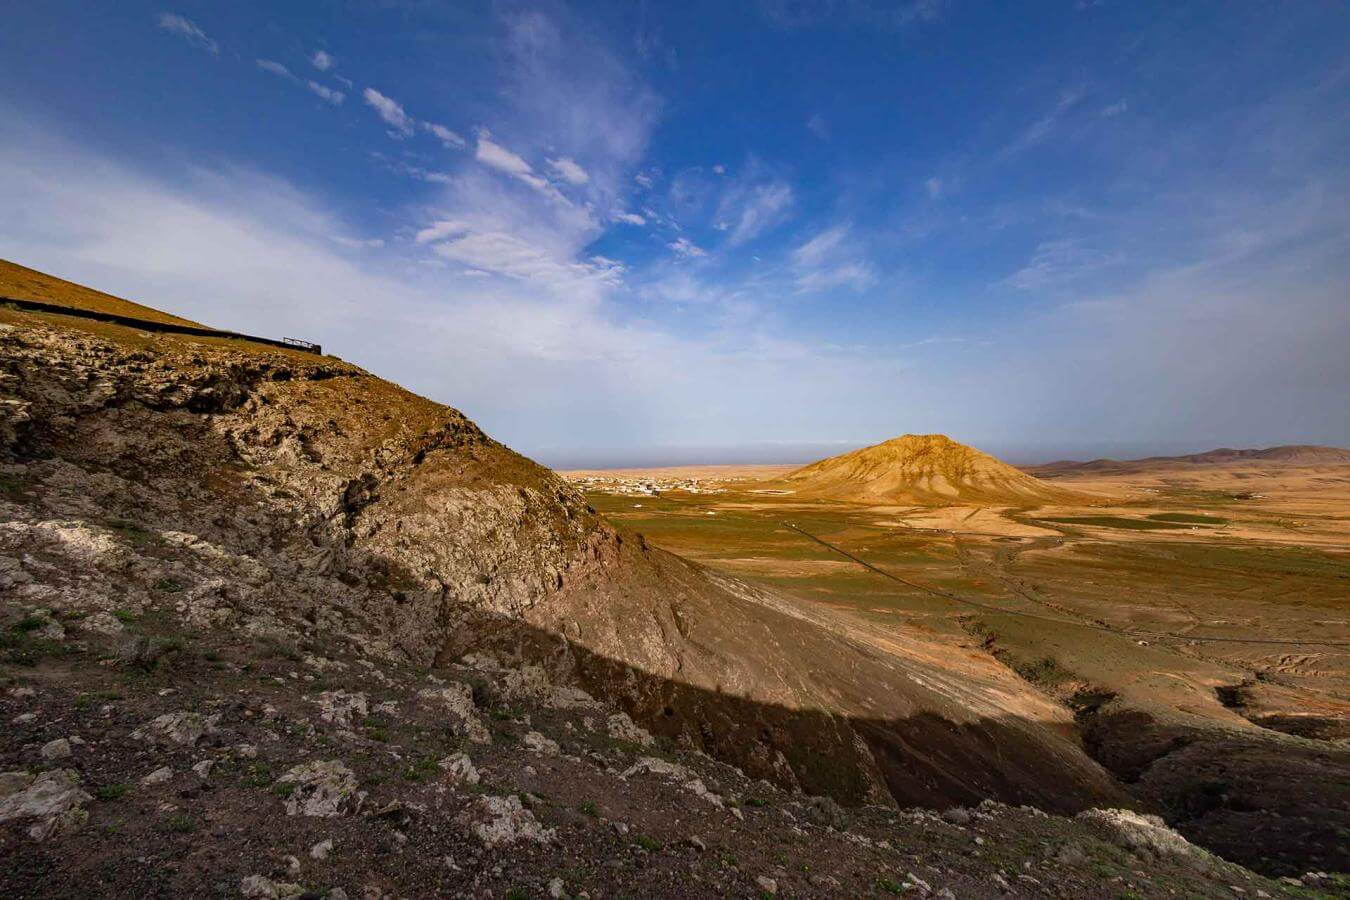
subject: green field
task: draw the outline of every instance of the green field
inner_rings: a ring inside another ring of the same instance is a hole
[[[1150,515],[1146,518],[1155,521],[1222,526],[1229,524],[1229,520],[1223,518],[1201,514],[1187,513],[1160,513]]]
[[[1155,516],[1151,516],[1147,519],[1135,519],[1113,516],[1064,516],[1062,517],[1048,517],[1036,520],[1040,522],[1101,527],[1134,530],[1173,530],[1191,527],[1172,520],[1160,520]]]

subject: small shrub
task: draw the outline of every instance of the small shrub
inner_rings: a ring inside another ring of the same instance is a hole
[[[438,770],[437,760],[430,758],[423,758],[408,765],[402,772],[403,780],[419,783],[427,780],[435,775]]]
[[[175,833],[185,834],[194,832],[197,827],[196,822],[187,814],[180,813],[169,816],[166,820],[165,826],[168,831]]]
[[[899,883],[888,877],[882,876],[877,878],[876,883],[877,888],[881,891],[895,895],[903,895],[905,891],[904,887]]]
[[[113,801],[119,799],[126,794],[129,789],[129,785],[119,782],[100,786],[96,791],[96,795],[100,800],[109,801]]]
[[[143,546],[158,540],[158,536],[137,523],[124,519],[114,519],[108,521],[107,528],[116,533],[129,543],[135,546]]]

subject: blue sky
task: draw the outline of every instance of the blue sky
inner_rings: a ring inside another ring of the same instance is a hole
[[[586,4],[381,2],[108,4],[53,1],[8,8],[0,38],[0,255],[222,326],[321,340],[333,352],[464,411],[509,445],[555,465],[799,458],[909,432],[939,431],[1017,459],[1296,442],[1350,442],[1350,6],[1335,3],[877,2],[870,0]]]

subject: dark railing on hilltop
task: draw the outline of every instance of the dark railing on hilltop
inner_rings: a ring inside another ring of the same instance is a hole
[[[158,321],[19,298],[0,296],[0,304],[10,305],[23,310],[64,315],[95,320],[155,332],[164,332],[206,337],[217,337],[242,340],[322,355],[321,345],[294,338],[274,339],[230,331],[177,323]]]

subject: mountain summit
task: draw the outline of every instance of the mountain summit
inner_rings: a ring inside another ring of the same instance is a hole
[[[904,435],[875,445],[812,463],[785,476],[785,481],[798,494],[848,501],[932,504],[972,503],[985,504],[1026,504],[1069,500],[1071,493],[1049,485],[985,453],[940,434]]]

